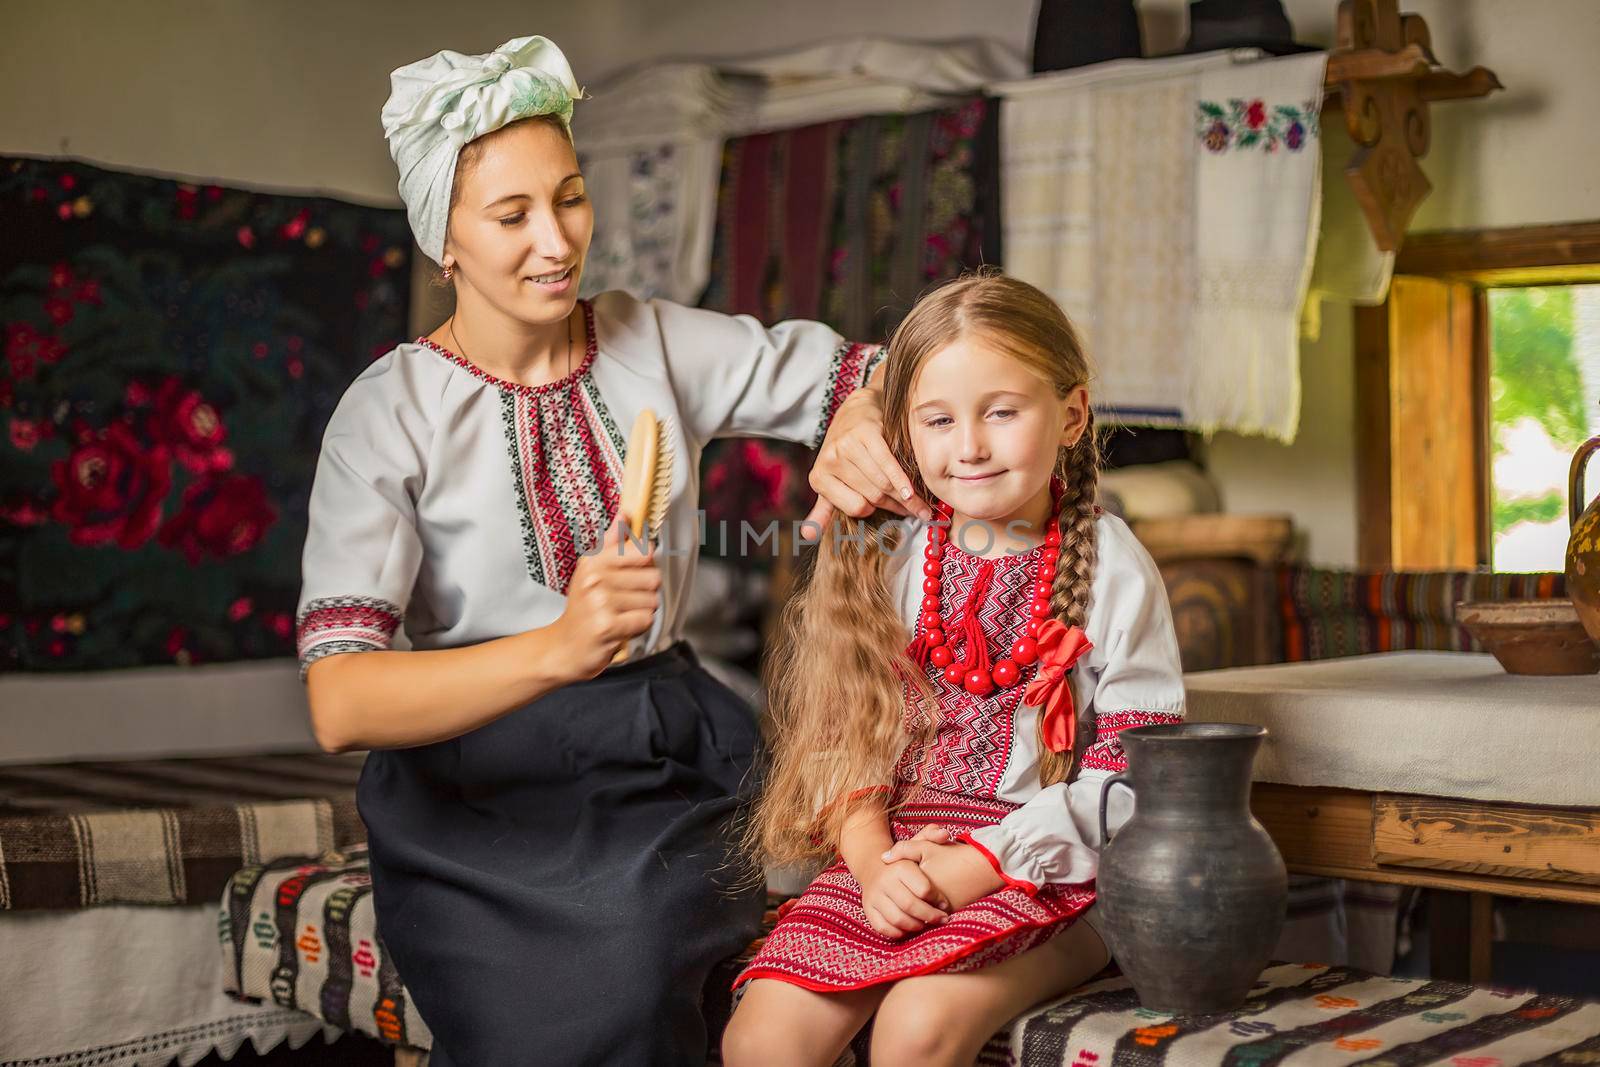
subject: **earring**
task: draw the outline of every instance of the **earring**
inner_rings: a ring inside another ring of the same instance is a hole
[[[449,281],[452,280],[455,267],[454,264],[445,264],[442,269],[442,275],[445,281]]]

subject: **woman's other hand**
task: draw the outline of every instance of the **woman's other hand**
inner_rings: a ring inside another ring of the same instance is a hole
[[[842,404],[832,420],[808,478],[819,499],[806,520],[824,529],[836,509],[856,518],[865,518],[880,508],[929,521],[933,515],[927,503],[915,494],[911,481],[888,448],[883,435],[881,393],[875,386],[858,388]]]

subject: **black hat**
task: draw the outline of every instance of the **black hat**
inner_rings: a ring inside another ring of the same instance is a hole
[[[1142,56],[1140,28],[1133,0],[1041,0],[1036,26],[1032,68],[1034,72],[1068,69],[1119,58]]]
[[[1293,38],[1293,30],[1281,0],[1195,0],[1190,5],[1190,34],[1183,53],[1195,53],[1234,48],[1258,48],[1275,56],[1321,50],[1317,46],[1298,43]]]

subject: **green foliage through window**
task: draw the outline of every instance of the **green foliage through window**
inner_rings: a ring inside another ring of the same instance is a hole
[[[1528,417],[1538,421],[1556,445],[1575,448],[1587,437],[1587,412],[1579,366],[1574,353],[1573,291],[1569,286],[1491,290],[1489,295],[1492,326],[1491,417],[1495,454],[1503,451],[1502,432]]]
[[[1595,407],[1600,384],[1600,359],[1587,348],[1596,344],[1591,320],[1600,314],[1600,291],[1586,285],[1490,289],[1490,431],[1492,474],[1492,564],[1496,570],[1560,570],[1567,538],[1566,459],[1592,432],[1600,432],[1600,413]]]

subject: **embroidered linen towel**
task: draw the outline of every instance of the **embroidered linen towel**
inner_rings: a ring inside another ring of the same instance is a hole
[[[1192,116],[1200,72],[1255,57],[1253,50],[1166,59],[1115,61],[990,87],[1002,98],[1002,214],[1007,272],[1039,286],[1061,305],[1078,328],[1097,366],[1096,403],[1102,414],[1133,424],[1181,424],[1185,417],[1194,283],[1194,170]]]
[[[1316,243],[1320,189],[1319,111],[1324,54],[1262,60],[1252,49],[1162,60],[1118,61],[991,87],[1006,100],[1002,113],[1003,213],[1007,270],[1049,292],[1078,324],[1098,367],[1097,404],[1105,415],[1133,424],[1178,424],[1209,432],[1221,429],[1292,439],[1299,418],[1298,323]]]
[[[1326,53],[1312,53],[1202,71],[1196,105],[1196,289],[1186,422],[1204,432],[1221,429],[1292,440],[1297,429],[1300,401],[1298,324],[1314,258],[1321,200],[1320,110]]]
[[[1099,393],[1115,400],[1115,417],[1136,422],[1180,421],[1186,402],[1191,311],[1195,292],[1194,157],[1189,136],[1198,74],[1182,70],[1168,77],[1131,84],[1098,86],[1093,93],[1095,141],[1093,168],[1093,351],[1104,355],[1097,366]]]
[[[611,289],[622,289],[643,300],[660,297],[691,306],[698,300],[709,278],[718,178],[723,143],[719,137],[652,141],[584,157],[584,175],[595,209],[595,228],[581,289],[586,298]]]
[[[1092,172],[1094,139],[1092,97],[1088,90],[1008,97],[1001,111],[1002,240],[1008,272],[1039,287],[1054,299],[1087,334],[1092,333],[1094,285],[1094,195]]]
[[[717,184],[724,133],[747,93],[704,64],[675,63],[646,68],[596,89],[575,113],[574,126],[589,195],[595,206],[595,229],[581,290],[586,298],[611,289],[622,289],[641,299],[662,297],[686,304],[696,303],[709,277]]]

